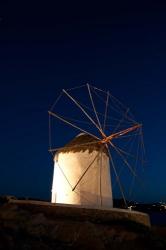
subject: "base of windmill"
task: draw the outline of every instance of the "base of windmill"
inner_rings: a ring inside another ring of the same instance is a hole
[[[125,222],[133,222],[141,224],[145,226],[149,227],[151,226],[150,221],[148,214],[140,212],[134,211],[129,210],[131,209],[127,209],[111,208],[112,209],[104,208],[100,208],[94,207],[96,208],[78,206],[74,205],[64,204],[55,204],[47,202],[40,201],[20,200],[11,200],[8,202],[17,205],[19,208],[26,209],[33,212],[34,213],[42,213],[49,217],[53,219],[62,218],[70,219],[76,221],[90,221],[94,223],[98,223]]]

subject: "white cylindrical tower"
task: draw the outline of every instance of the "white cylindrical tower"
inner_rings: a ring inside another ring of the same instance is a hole
[[[105,207],[110,208],[113,206],[111,181],[110,174],[109,158],[108,154],[107,149],[104,145],[99,143],[97,139],[89,135],[85,134],[81,134],[76,137],[63,148],[56,152],[54,159],[54,169],[52,189],[52,197],[51,202],[54,203],[69,204],[85,206],[94,207]]]

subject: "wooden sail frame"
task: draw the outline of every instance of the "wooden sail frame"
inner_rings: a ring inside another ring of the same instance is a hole
[[[109,99],[111,95],[109,91],[103,91],[106,95],[107,97],[105,103],[104,123],[102,127],[101,122],[98,115],[92,95],[92,89],[97,88],[88,84],[80,86],[82,87],[86,87],[87,88],[90,101],[91,101],[92,109],[96,118],[96,122],[78,101],[69,93],[70,89],[68,90],[62,90],[62,93],[66,95],[82,112],[89,120],[92,124],[99,132],[101,136],[101,138],[84,129],[69,121],[53,111],[52,108],[49,112],[48,110],[49,118],[49,138],[51,138],[50,125],[50,117],[52,117],[56,118],[60,120],[66,124],[84,133],[94,137],[95,139],[96,137],[96,142],[92,142],[101,144],[105,147],[107,148],[110,161],[112,167],[116,177],[125,205],[127,206],[126,200],[123,188],[121,184],[120,179],[116,170],[109,147],[110,146],[115,149],[118,153],[123,159],[122,155],[123,155],[116,147],[113,143],[112,141],[116,139],[120,138],[133,132],[139,130],[140,130],[142,134],[142,124],[136,122],[130,117],[129,119],[134,122],[134,125],[122,130],[117,131],[112,133],[108,135],[105,134],[105,130],[106,124]],[[90,168],[92,164],[93,163],[90,163],[85,172],[81,175],[79,180],[77,182],[73,188],[73,192],[77,187],[78,185]],[[52,153],[58,150],[62,149],[63,148],[58,148],[52,149],[51,146],[51,139],[50,140],[50,146],[49,151]],[[127,161],[124,160],[124,161],[134,176],[135,177],[137,177],[135,173],[129,165]],[[91,144],[89,143],[83,143],[85,144],[81,144],[81,146],[87,146]],[[101,203],[101,207],[102,205],[102,193],[100,193]],[[128,109],[126,109],[126,114],[128,113]],[[78,87],[74,88],[71,89],[73,89],[80,88]],[[100,88],[99,90],[102,91]],[[77,145],[74,146],[77,147]],[[142,143],[144,146],[143,142]],[[95,158],[94,161],[96,160]]]

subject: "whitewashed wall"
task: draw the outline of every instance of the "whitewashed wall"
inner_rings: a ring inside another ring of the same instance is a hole
[[[78,152],[69,152],[65,153],[61,152],[56,154],[54,160],[54,171],[52,189],[52,198],[51,202],[55,203],[72,204],[94,207],[106,207],[110,208],[113,206],[111,181],[110,174],[109,159],[107,155],[96,150],[90,153],[89,154],[89,150]],[[74,191],[72,189],[80,178],[86,169],[93,161],[93,163],[87,172]],[[97,156],[96,160],[93,159]]]

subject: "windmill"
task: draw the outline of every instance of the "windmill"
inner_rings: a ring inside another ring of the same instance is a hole
[[[134,182],[137,177],[136,169],[139,164],[143,164],[145,154],[142,131],[142,124],[136,122],[131,113],[129,108],[126,107],[108,91],[105,91],[91,85],[87,84],[71,89],[63,90],[49,111],[49,142],[50,146],[49,151],[52,153],[54,161],[54,168],[52,188],[52,195],[51,202],[94,207],[105,207],[109,208],[113,207],[112,180],[114,180],[114,185],[118,185],[122,198],[127,206],[124,188],[121,182],[121,177],[126,168],[131,174],[132,178],[131,185],[131,190]],[[53,143],[57,139],[59,141],[63,134],[63,138],[73,136],[65,146],[59,147],[55,147]],[[57,121],[59,121],[59,132],[56,132],[57,126]],[[66,126],[62,133],[62,123]],[[137,140],[137,146],[133,143]],[[74,132],[70,133],[72,128]],[[55,127],[52,123],[55,122]],[[70,128],[68,133],[67,128]]]

